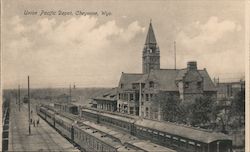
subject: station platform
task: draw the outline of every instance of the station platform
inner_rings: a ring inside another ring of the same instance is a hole
[[[28,117],[28,111],[27,104],[23,104],[20,109],[20,111],[19,112],[18,104],[14,103],[11,103],[10,118],[9,136],[9,140],[8,151],[63,151],[76,151],[74,152],[79,151],[78,149],[73,146],[70,142],[63,137],[44,121],[43,119],[39,118],[36,114],[35,109],[31,109],[33,110],[31,117],[34,121],[39,119],[39,125],[34,127],[32,123],[31,126],[31,133],[29,136]]]

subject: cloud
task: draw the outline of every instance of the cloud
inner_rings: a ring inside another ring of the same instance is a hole
[[[241,31],[241,25],[240,25],[233,21],[229,20],[220,20],[216,17],[212,16],[214,17],[210,17],[206,23],[202,24],[198,21],[197,21],[186,27],[186,30],[183,30],[178,33],[177,38],[178,43],[180,43],[185,49],[195,51],[198,53],[204,52],[202,51],[207,47],[213,45],[220,41],[220,40],[227,39],[228,34],[234,34],[234,32],[238,32]]]
[[[126,40],[124,41],[129,41],[134,38],[135,34],[134,33],[140,32],[144,32],[145,30],[145,28],[140,27],[138,21],[134,21],[136,22],[131,23],[125,31],[123,31],[121,35],[122,39]]]
[[[19,34],[26,31],[26,29],[22,23],[22,19],[18,16],[14,16],[10,21],[11,22],[9,22],[11,26],[14,26],[13,30],[14,34]]]
[[[120,67],[116,65],[121,65],[124,60],[119,57],[132,47],[128,43],[131,43],[136,36],[143,33],[145,29],[144,27],[140,26],[138,21],[134,21],[123,27],[119,26],[115,20],[111,20],[104,22],[100,22],[98,18],[87,16],[82,16],[78,18],[72,18],[65,20],[58,20],[54,18],[41,18],[31,24],[26,24],[20,17],[16,16],[11,21],[10,28],[19,29],[15,31],[11,31],[8,34],[12,36],[6,44],[4,55],[9,57],[4,62],[5,66],[4,70],[8,78],[12,77],[16,77],[19,73],[32,74],[38,77],[53,75],[59,77],[57,81],[62,82],[69,81],[73,81],[77,79],[84,79],[91,83],[102,84],[103,79],[110,82],[116,80],[113,78],[119,77],[120,71]],[[50,82],[49,78],[46,78],[45,82]],[[27,70],[24,72],[20,71],[22,70]],[[109,72],[112,68],[112,73]],[[110,73],[108,75],[104,73]]]
[[[53,27],[56,23],[55,19],[48,20],[50,19],[47,18],[43,18],[45,19],[38,20],[35,26],[31,27],[34,29],[32,29],[33,31],[38,30],[37,32],[40,34],[45,34],[51,32],[52,32],[53,28]]]
[[[244,58],[245,60],[244,45],[244,30],[240,24],[236,21],[230,20],[222,20],[217,17],[210,17],[205,23],[201,23],[201,21],[196,21],[190,24],[185,27],[178,33],[176,37],[177,45],[177,61],[178,67],[186,67],[186,62],[193,60],[197,62],[199,68],[206,68],[211,76],[220,77],[221,73],[244,73],[245,69],[244,64],[245,66]]]

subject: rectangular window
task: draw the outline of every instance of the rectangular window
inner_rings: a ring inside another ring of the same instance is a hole
[[[152,102],[153,98],[153,94],[150,94],[150,99]]]
[[[145,87],[145,83],[142,83],[141,86],[142,89],[146,88]]]
[[[146,94],[146,101],[149,101],[149,94]]]
[[[152,88],[154,87],[154,82],[150,81],[152,82],[149,82],[149,87]]]
[[[171,136],[170,135],[166,135],[167,138],[171,138]]]
[[[150,116],[149,115],[149,110],[147,106],[146,108],[146,117]]]
[[[130,114],[134,114],[134,107],[130,107]]]
[[[130,101],[134,100],[134,97],[132,93],[130,93]]]

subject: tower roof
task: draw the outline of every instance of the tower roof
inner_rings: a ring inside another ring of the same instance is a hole
[[[145,44],[156,44],[157,43],[156,40],[152,25],[151,20],[149,26],[149,27],[147,35]]]

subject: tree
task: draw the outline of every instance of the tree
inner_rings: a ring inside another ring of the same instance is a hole
[[[203,124],[205,124],[211,121],[213,115],[214,103],[210,97],[199,97],[201,98],[196,98],[195,102],[191,104],[190,109],[190,117],[191,125],[194,126],[199,126]]]
[[[242,122],[241,123],[242,118],[245,119],[245,91],[242,87],[241,89],[235,96],[232,101],[232,105],[230,111],[230,115],[236,116],[239,117],[239,125],[241,128]]]
[[[180,99],[179,101],[178,96],[176,96],[173,94],[171,93],[161,92],[156,95],[154,100],[157,101],[160,106],[161,112],[162,112],[163,120],[168,121],[174,122],[178,121],[179,115],[180,110],[179,109]]]

